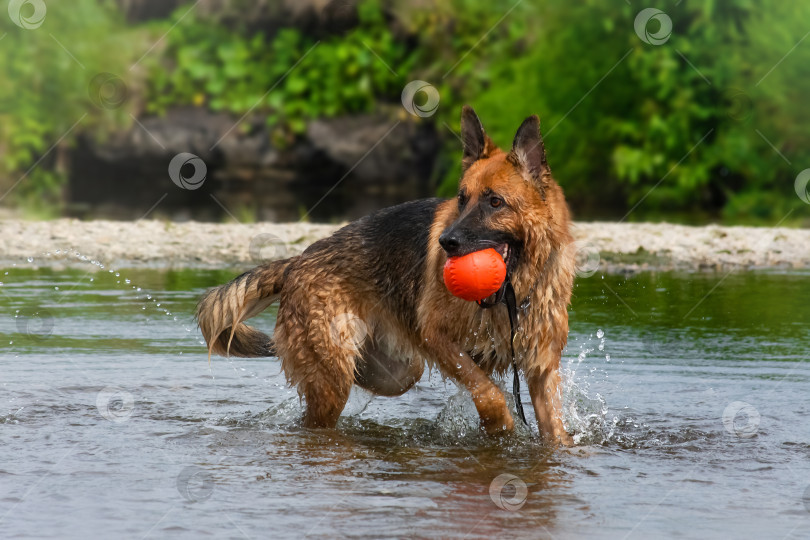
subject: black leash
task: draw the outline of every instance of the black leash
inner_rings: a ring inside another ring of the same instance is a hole
[[[494,302],[490,303],[486,303],[482,301],[478,302],[479,306],[485,309],[490,308],[502,302],[506,305],[508,313],[510,325],[510,344],[513,372],[513,393],[517,412],[519,417],[525,425],[528,425],[522,403],[520,393],[520,384],[518,371],[515,358],[514,341],[516,332],[515,325],[517,318],[517,306],[515,292],[510,280],[507,277],[503,287],[498,291]]]

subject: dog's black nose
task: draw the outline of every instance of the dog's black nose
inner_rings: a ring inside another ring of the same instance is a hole
[[[450,231],[445,231],[440,235],[439,239],[439,243],[447,253],[451,255],[455,253],[460,247],[460,241],[458,237],[454,232]]]

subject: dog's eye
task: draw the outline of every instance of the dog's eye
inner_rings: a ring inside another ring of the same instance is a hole
[[[504,202],[502,198],[492,196],[490,199],[490,203],[493,208],[497,208],[503,205]]]
[[[466,198],[464,194],[459,194],[458,197],[458,204],[460,208],[466,205]]]

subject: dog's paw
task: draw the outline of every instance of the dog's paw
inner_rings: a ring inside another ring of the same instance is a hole
[[[575,444],[572,436],[563,430],[559,432],[545,435],[544,438],[546,443],[553,446],[558,446],[573,447]]]
[[[505,398],[498,388],[493,385],[491,387],[482,392],[473,394],[473,399],[479,414],[481,427],[487,434],[492,435],[511,432],[514,428],[514,421],[507,405]]]
[[[481,429],[488,435],[493,436],[507,434],[512,432],[514,428],[514,422],[510,414],[507,412],[505,417],[495,420],[490,418],[488,419],[481,418],[480,423]]]

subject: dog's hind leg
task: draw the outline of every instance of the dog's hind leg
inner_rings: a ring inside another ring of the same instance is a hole
[[[318,428],[331,428],[335,426],[346,404],[354,379],[354,354],[337,346],[327,353],[308,339],[289,339],[289,328],[280,317],[277,325],[275,337],[284,372],[290,384],[297,387],[298,392],[305,402],[305,411],[302,422],[305,427]]]
[[[295,387],[307,406],[302,420],[305,427],[330,428],[335,426],[348,399],[354,380],[356,360],[370,331],[362,318],[363,314],[357,307],[345,299],[353,298],[349,292],[341,289],[339,284],[325,282],[322,278],[315,287],[308,276],[293,276],[289,281],[294,284],[282,294],[274,337],[274,341],[288,382]]]
[[[311,428],[334,428],[348,400],[352,384],[351,374],[339,373],[328,374],[322,371],[310,379],[306,380],[299,384],[299,391],[304,397],[306,408],[302,421],[303,426]]]

